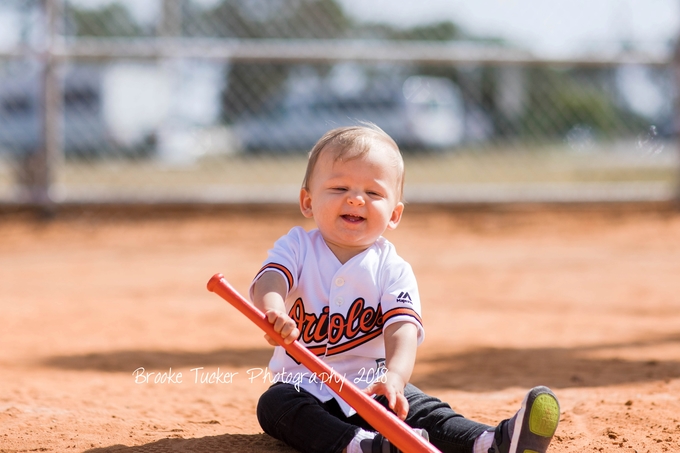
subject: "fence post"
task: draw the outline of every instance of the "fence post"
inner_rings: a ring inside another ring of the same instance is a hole
[[[174,38],[182,36],[182,3],[176,0],[162,0],[161,13],[161,19],[159,23],[159,27],[157,32],[159,36],[166,38],[170,37]]]
[[[55,58],[54,51],[54,45],[58,31],[57,26],[59,20],[63,18],[62,4],[60,0],[42,0],[42,13],[45,27],[42,45],[38,52],[41,69],[41,86],[38,94],[40,107],[39,112],[41,129],[37,149],[26,154],[23,164],[22,184],[27,192],[28,201],[43,213],[48,214],[52,213],[55,208],[55,201],[53,191],[55,176],[55,167],[60,161],[63,155],[61,122],[62,112],[62,100],[61,83],[58,72],[58,63]]]
[[[59,73],[60,67],[59,62],[55,57],[55,48],[62,31],[59,25],[64,19],[63,0],[49,0],[46,7],[47,33],[46,37],[47,41],[45,70],[44,99],[44,112],[45,117],[44,128],[44,144],[48,170],[47,191],[46,203],[43,208],[49,210],[54,209],[54,187],[56,170],[62,163],[64,157],[63,140],[63,98],[61,78]]]
[[[676,141],[676,152],[680,154],[680,35],[676,39],[673,56],[673,71],[675,90],[675,94],[673,107],[673,118],[672,135]],[[676,184],[674,196],[675,207],[680,210],[680,163],[679,163],[676,172]],[[680,156],[677,161],[680,162]]]

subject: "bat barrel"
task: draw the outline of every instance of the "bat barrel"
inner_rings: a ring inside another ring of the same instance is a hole
[[[207,289],[223,298],[253,322],[280,345],[293,357],[318,376],[323,376],[325,384],[358,412],[360,416],[401,450],[411,453],[441,453],[434,446],[428,443],[403,422],[368,395],[359,390],[353,383],[349,382],[308,350],[298,340],[287,345],[266,318],[264,314],[236,291],[224,278],[222,274],[215,274],[208,282]]]

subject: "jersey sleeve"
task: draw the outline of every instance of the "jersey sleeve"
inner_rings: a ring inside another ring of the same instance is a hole
[[[415,324],[418,330],[418,344],[422,343],[425,334],[421,314],[421,306],[417,283],[415,276],[411,267],[408,263],[402,260],[398,260],[389,266],[383,276],[382,282],[383,286],[381,301],[383,316],[383,328],[384,328],[396,322],[409,322]]]
[[[254,284],[265,272],[276,272],[282,276],[286,281],[288,294],[297,285],[299,264],[301,253],[301,248],[303,243],[302,236],[307,233],[300,227],[294,227],[288,233],[277,240],[272,248],[268,251],[268,255],[262,266],[255,276],[249,288],[249,294],[252,301]]]

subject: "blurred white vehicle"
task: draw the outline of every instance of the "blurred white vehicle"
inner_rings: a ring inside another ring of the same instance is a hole
[[[330,89],[304,95],[289,95],[281,102],[262,114],[247,116],[233,124],[237,142],[244,151],[294,152],[308,151],[323,134],[332,128],[369,122],[375,123],[393,138],[402,149],[413,150],[450,149],[463,141],[465,132],[465,116],[463,103],[459,88],[450,79],[424,76],[412,76],[400,83],[389,83],[378,86],[368,86],[361,90],[348,93],[337,93]]]
[[[224,79],[222,64],[200,63],[189,60],[154,63],[125,62],[102,65],[73,64],[66,67],[62,74],[61,139],[66,157],[90,157],[107,155],[128,156],[146,155],[154,152],[164,159],[165,145],[187,135],[187,130],[203,128],[217,124],[221,113],[219,97]],[[25,155],[36,151],[42,144],[43,116],[42,81],[40,68],[30,64],[18,64],[0,68],[0,151],[18,155]],[[181,151],[188,156],[179,156],[184,160],[191,160],[193,150],[188,148]]]

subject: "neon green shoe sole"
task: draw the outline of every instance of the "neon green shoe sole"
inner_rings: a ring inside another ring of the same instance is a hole
[[[528,392],[519,411],[511,418],[500,423],[496,429],[493,443],[488,453],[546,453],[546,452],[559,423],[560,411],[558,400],[552,391],[548,387],[538,386]]]

